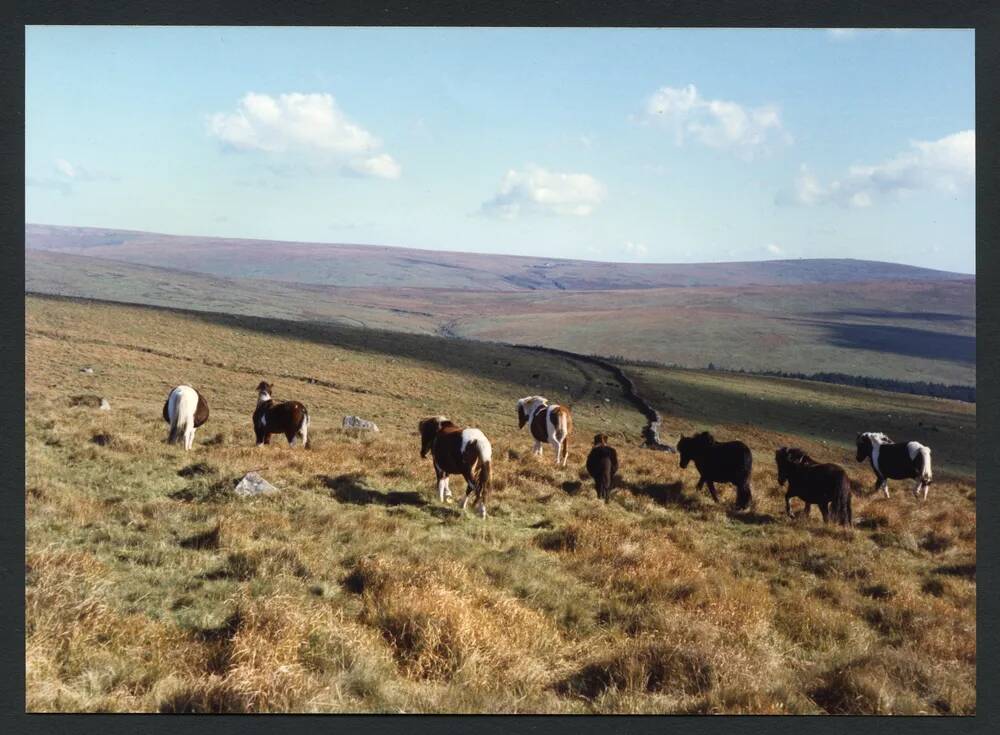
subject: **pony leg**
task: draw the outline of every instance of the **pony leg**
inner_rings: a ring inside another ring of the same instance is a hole
[[[926,500],[928,495],[930,485],[929,481],[924,483],[924,488],[923,499]]]
[[[713,481],[709,480],[705,480],[712,498],[716,503],[720,503]]]
[[[543,452],[543,446],[541,442],[536,440],[532,452],[538,456],[542,456]]]
[[[184,438],[184,445],[186,451],[192,449],[195,432],[194,426],[189,426],[185,429]]]
[[[462,474],[467,484],[466,492],[461,505],[463,512],[466,508],[469,500],[473,493],[476,493],[477,497],[480,493],[476,482],[472,475],[472,467],[467,467],[463,469]]]
[[[823,518],[823,523],[828,523],[829,519],[829,509],[827,503],[819,503],[819,507]]]
[[[435,470],[437,479],[437,484],[439,496],[439,501],[443,503],[446,502],[446,498],[450,499],[451,495],[449,487],[449,476],[435,466]]]
[[[550,440],[550,445],[551,444],[555,453],[555,462],[556,466],[559,466],[561,461],[562,447],[561,442],[555,439]]]
[[[786,510],[786,515],[790,518],[794,518],[794,515],[791,510],[790,505],[790,500],[791,496],[789,492],[786,492],[785,500]]]

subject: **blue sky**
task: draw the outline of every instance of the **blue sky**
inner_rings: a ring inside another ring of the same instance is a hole
[[[512,29],[36,27],[26,29],[26,216],[27,222],[136,229],[181,234],[376,244],[607,260],[689,262],[811,257],[863,257],[974,273],[974,32],[693,29]]]

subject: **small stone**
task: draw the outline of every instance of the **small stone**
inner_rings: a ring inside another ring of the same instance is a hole
[[[81,373],[89,374],[93,374],[94,372],[93,368],[89,367],[82,367],[80,370]]]
[[[370,431],[376,433],[380,431],[375,423],[356,416],[348,415],[350,416],[344,416],[342,424],[343,429],[348,430]]]
[[[266,481],[260,475],[255,472],[249,472],[238,482],[234,490],[235,494],[241,497],[248,497],[279,492],[277,488]]]
[[[103,411],[107,411],[111,410],[111,406],[107,399],[102,397],[100,400],[99,409]]]

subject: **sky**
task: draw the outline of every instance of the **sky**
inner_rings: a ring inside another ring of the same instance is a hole
[[[975,271],[974,160],[974,32],[970,30],[311,28],[29,26],[26,30],[26,222],[143,230],[173,234],[369,244],[613,261],[696,262],[828,257],[882,260],[970,273]]]

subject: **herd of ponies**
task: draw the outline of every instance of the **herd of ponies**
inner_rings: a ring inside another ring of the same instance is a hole
[[[440,502],[452,501],[448,477],[460,474],[466,482],[466,492],[461,505],[463,511],[471,498],[480,517],[485,518],[491,477],[492,445],[482,430],[474,427],[460,427],[443,415],[424,418],[418,423],[421,459],[431,453]],[[812,505],[818,505],[825,523],[832,518],[843,526],[852,526],[851,491],[846,471],[839,465],[815,461],[799,448],[779,447],[775,453],[779,486],[789,485],[784,499],[787,516],[793,517],[789,500],[797,497],[804,501],[807,516]],[[699,474],[698,489],[706,485],[714,501],[719,502],[715,483],[735,485],[737,510],[749,508],[752,499],[751,476],[753,457],[748,445],[740,441],[718,442],[708,431],[681,437],[677,445],[681,469],[693,462]],[[875,489],[889,498],[888,479],[915,479],[914,496],[926,500],[932,478],[930,448],[915,441],[897,443],[881,432],[858,433],[856,461],[869,460],[876,477]],[[573,425],[571,409],[536,395],[517,400],[518,429],[528,425],[534,444],[533,452],[540,456],[546,443],[553,447],[556,465],[566,467]],[[263,381],[257,386],[258,399],[252,418],[257,446],[268,445],[272,434],[283,434],[291,446],[308,444],[309,413],[299,401],[274,401],[272,384]],[[168,444],[183,440],[186,451],[192,448],[196,428],[208,421],[209,411],[207,400],[188,384],[172,388],[163,407],[163,418],[169,425]],[[619,469],[618,455],[605,434],[596,434],[585,465],[595,484],[598,497],[608,503]]]

